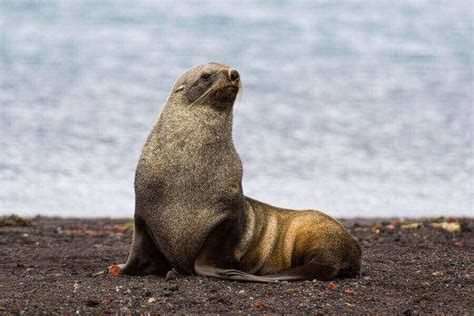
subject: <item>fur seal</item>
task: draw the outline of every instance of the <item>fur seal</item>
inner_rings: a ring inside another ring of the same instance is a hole
[[[147,139],[136,170],[135,185],[136,202],[134,235],[127,264],[119,265],[123,273],[133,275],[164,274],[172,267],[183,273],[195,273],[206,276],[241,281],[270,282],[281,280],[324,279],[355,276],[360,272],[361,250],[359,244],[338,221],[318,211],[298,211],[281,209],[244,196],[242,188],[242,163],[235,149],[232,138],[232,108],[238,92],[241,88],[239,72],[223,64],[211,63],[194,67],[182,75],[175,84],[157,121]]]

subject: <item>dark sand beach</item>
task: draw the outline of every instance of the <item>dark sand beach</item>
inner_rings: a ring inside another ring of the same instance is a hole
[[[474,219],[425,219],[400,221],[392,219],[382,220],[342,220],[360,242],[365,253],[361,278],[335,280],[331,282],[313,281],[264,284],[230,282],[194,276],[169,275],[168,279],[156,276],[134,277],[109,275],[104,271],[109,265],[125,262],[131,240],[131,227],[128,220],[90,219],[69,219],[37,217],[28,222],[0,221],[0,314],[19,313],[33,314],[44,313],[119,313],[123,314],[152,313],[323,313],[377,313],[418,314],[423,313],[474,314],[473,279],[474,245],[473,241]]]

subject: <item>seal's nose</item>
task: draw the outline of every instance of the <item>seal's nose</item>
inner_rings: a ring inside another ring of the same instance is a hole
[[[234,82],[238,80],[240,76],[238,71],[234,69],[230,69],[229,72],[229,77],[232,82]]]

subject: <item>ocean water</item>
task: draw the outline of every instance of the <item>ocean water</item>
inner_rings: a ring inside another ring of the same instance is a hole
[[[338,217],[375,216],[473,216],[474,185],[473,100],[473,1],[400,1],[180,1],[28,1],[2,0],[0,4],[0,214],[83,216],[132,216],[134,203],[133,180],[135,167],[144,141],[174,82],[184,70],[194,65],[211,61],[223,62],[240,70],[245,93],[235,107],[234,140],[244,165],[244,192],[248,195],[282,207],[320,209]]]

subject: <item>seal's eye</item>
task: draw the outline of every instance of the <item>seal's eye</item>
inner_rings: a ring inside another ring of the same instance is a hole
[[[206,81],[210,79],[211,77],[211,73],[205,73],[201,75],[201,78]]]

